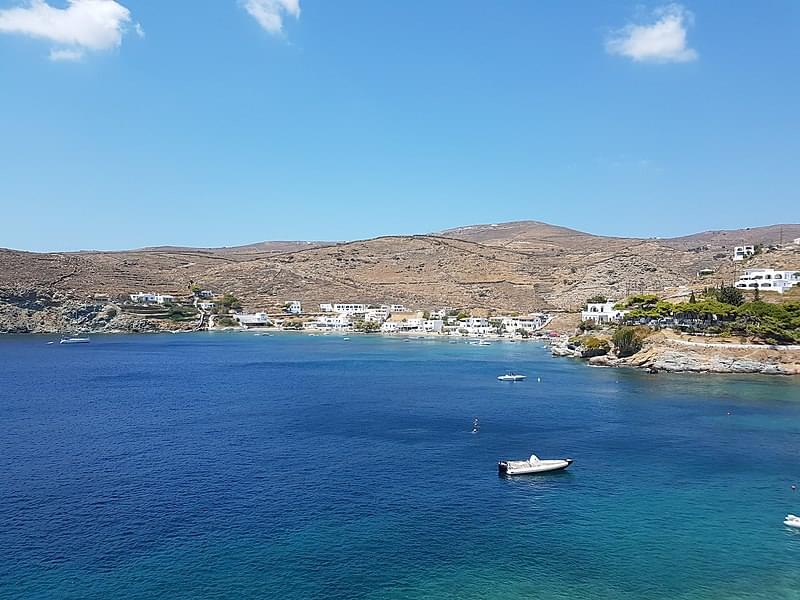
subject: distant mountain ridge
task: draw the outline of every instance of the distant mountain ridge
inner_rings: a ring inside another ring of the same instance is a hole
[[[114,252],[31,253],[0,249],[0,302],[29,293],[56,293],[73,298],[92,298],[96,293],[117,296],[142,290],[186,295],[190,281],[218,292],[233,292],[251,308],[273,308],[292,298],[310,305],[333,300],[375,302],[397,301],[420,307],[448,306],[494,308],[508,310],[575,309],[591,295],[603,294],[615,299],[633,291],[658,291],[691,283],[702,268],[715,271],[708,284],[733,281],[734,272],[730,257],[735,244],[777,244],[782,233],[785,242],[800,236],[799,224],[776,225],[731,231],[710,231],[677,238],[651,239],[598,236],[533,220],[462,227],[431,234],[381,237],[349,242],[266,242],[226,248],[200,248],[161,247]],[[748,264],[781,264],[800,269],[800,247],[758,257]]]

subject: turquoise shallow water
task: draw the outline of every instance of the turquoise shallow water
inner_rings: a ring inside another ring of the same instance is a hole
[[[552,359],[540,345],[496,343],[486,348],[438,341],[299,335],[196,334],[97,337],[86,346],[49,346],[40,337],[0,338],[0,598],[552,598],[556,599],[677,598],[800,599],[800,534],[781,525],[786,512],[800,513],[800,494],[789,487],[800,482],[800,379],[698,375],[648,375],[631,371],[596,369],[565,359]],[[498,458],[523,458],[533,451],[544,457],[572,456],[576,463],[565,473],[535,478],[500,479],[495,472]],[[511,367],[532,377],[518,384],[498,383],[495,377]],[[474,416],[481,420],[480,434],[469,434]]]

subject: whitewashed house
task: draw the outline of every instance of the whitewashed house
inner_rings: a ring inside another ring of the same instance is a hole
[[[369,322],[382,323],[388,319],[390,314],[389,308],[386,306],[382,306],[378,308],[367,308],[364,314],[364,321]]]
[[[430,333],[441,333],[444,327],[444,321],[441,319],[427,319],[423,321],[423,331]]]
[[[285,311],[291,314],[297,315],[302,313],[302,306],[300,301],[294,300],[286,303]]]
[[[350,315],[359,314],[363,314],[367,309],[367,305],[358,303],[339,303],[333,305],[333,312],[340,314]]]
[[[494,333],[496,332],[496,327],[490,324],[488,318],[484,317],[471,317],[459,322],[459,328],[466,330],[468,334],[475,335],[480,335]]]
[[[779,293],[783,293],[800,282],[800,271],[790,270],[786,271],[769,269],[747,269],[735,284],[737,288],[753,290],[758,289],[761,291],[774,291]]]
[[[348,330],[351,328],[352,324],[350,317],[344,314],[339,314],[335,315],[325,315],[317,317],[316,319],[308,324],[310,328],[339,331]]]
[[[393,313],[383,324],[380,331],[389,333],[400,332],[420,332],[424,331],[424,324],[426,320],[421,312],[404,312],[402,313]]]
[[[212,301],[208,300],[204,300],[197,303],[198,308],[204,311],[212,311],[216,307],[216,303]]]
[[[755,255],[755,249],[753,245],[745,245],[743,246],[737,246],[734,248],[733,259],[735,261],[742,261],[747,257]]]
[[[543,327],[548,321],[548,315],[540,313],[535,313],[530,315],[515,317],[501,317],[499,321],[504,330],[512,333],[521,329],[529,333],[535,332]]]
[[[333,312],[333,305],[330,303],[324,303],[319,305],[320,307],[320,311],[323,312]]]
[[[142,292],[138,292],[140,293],[130,294],[130,300],[135,303],[156,303],[157,294],[153,292],[146,293]]]
[[[155,303],[160,304],[171,303],[175,302],[176,298],[175,296],[167,294],[158,294],[154,292],[144,293],[143,291],[129,296],[132,302],[146,304],[150,304]]]
[[[270,325],[271,321],[266,312],[256,312],[258,313],[246,314],[247,313],[233,314],[232,317],[243,327],[264,327]]]
[[[581,320],[587,322],[591,321],[597,324],[615,322],[620,320],[624,315],[626,311],[622,310],[616,310],[613,306],[617,303],[613,301],[608,301],[603,303],[587,303],[586,309],[581,312]]]

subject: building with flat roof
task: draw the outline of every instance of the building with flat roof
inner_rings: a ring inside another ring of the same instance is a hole
[[[581,312],[581,320],[593,322],[597,324],[615,322],[621,320],[625,313],[625,310],[616,310],[613,306],[617,303],[613,301],[608,301],[603,303],[587,303],[586,309]]]
[[[800,283],[800,271],[790,270],[758,269],[746,269],[744,273],[737,281],[735,286],[740,289],[750,290],[771,291],[782,293]]]
[[[753,256],[755,253],[755,247],[752,245],[745,245],[743,246],[737,246],[734,248],[733,259],[735,261],[741,261],[750,256]]]

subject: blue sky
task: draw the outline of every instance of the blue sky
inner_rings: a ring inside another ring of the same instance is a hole
[[[320,0],[71,0],[0,0],[0,246],[31,250],[116,249],[163,244],[219,246],[273,239],[355,239],[387,234],[420,233],[469,224],[534,219],[607,235],[672,236],[704,230],[800,221],[800,4],[794,0],[744,3],[539,2]]]

